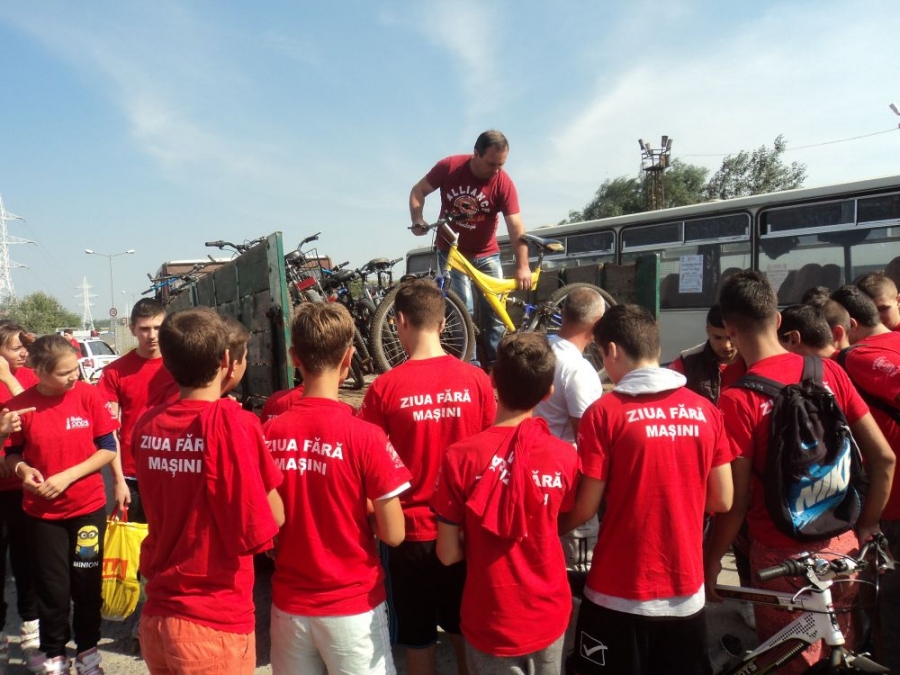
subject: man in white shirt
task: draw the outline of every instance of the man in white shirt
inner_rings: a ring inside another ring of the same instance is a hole
[[[575,445],[580,421],[585,410],[601,396],[602,388],[599,376],[591,364],[583,355],[584,350],[593,342],[593,328],[606,309],[605,302],[601,295],[591,288],[584,287],[576,289],[567,296],[562,311],[562,324],[558,334],[549,337],[549,342],[556,357],[556,364],[552,394],[535,408],[534,414],[545,419],[552,434],[563,440]],[[571,583],[573,579],[571,572],[585,574],[589,568],[594,546],[597,540],[599,524],[595,516],[587,522],[561,537]]]
[[[557,360],[554,378],[554,390],[550,397],[537,405],[535,415],[545,418],[552,434],[574,445],[581,417],[588,406],[601,396],[602,390],[600,379],[593,367],[583,356],[584,349],[593,342],[593,326],[602,316],[605,310],[605,303],[601,295],[592,289],[586,287],[575,289],[566,299],[562,311],[562,326],[557,334],[548,338]]]

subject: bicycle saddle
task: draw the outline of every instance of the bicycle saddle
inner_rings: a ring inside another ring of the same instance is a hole
[[[365,266],[373,269],[387,269],[391,266],[391,262],[389,259],[382,257],[376,258],[369,261]]]
[[[560,240],[542,238],[531,234],[526,233],[521,236],[521,240],[528,243],[532,243],[547,252],[561,252],[565,249],[563,244]]]

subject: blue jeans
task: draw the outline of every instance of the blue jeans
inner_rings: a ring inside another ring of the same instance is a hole
[[[505,332],[505,327],[489,305],[480,291],[472,288],[472,284],[468,277],[456,270],[450,270],[451,283],[450,288],[463,300],[470,315],[475,316],[473,295],[477,295],[479,320],[476,325],[483,336],[486,352],[484,356],[487,365],[492,365],[496,359],[498,345]],[[473,259],[469,261],[480,271],[496,278],[502,278],[503,274],[499,254],[494,254]],[[439,268],[443,270],[446,263],[446,253],[439,250]]]

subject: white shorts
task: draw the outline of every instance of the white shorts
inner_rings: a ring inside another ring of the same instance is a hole
[[[307,675],[323,675],[327,673],[352,673],[360,675],[396,675],[390,644],[386,603],[382,603],[374,609],[358,615],[338,616],[314,616],[294,615],[282,611],[273,605],[271,613],[271,662],[273,675],[293,675],[298,672]]]

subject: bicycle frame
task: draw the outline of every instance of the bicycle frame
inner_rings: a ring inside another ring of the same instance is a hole
[[[833,662],[843,657],[850,662],[858,658],[877,667],[883,668],[863,657],[857,657],[844,649],[845,639],[836,619],[829,582],[826,588],[819,589],[807,586],[792,594],[778,591],[770,591],[752,588],[717,585],[716,592],[723,598],[747,601],[756,604],[774,606],[792,610],[799,610],[804,612],[770,638],[745,654],[739,662],[721,675],[761,675],[772,672],[791,660],[810,645],[822,640],[831,648]],[[867,670],[859,672],[887,672],[887,669]]]
[[[506,305],[509,295],[518,289],[516,279],[497,279],[481,272],[467,259],[458,250],[458,235],[444,223],[443,227],[450,243],[442,273],[446,278],[451,269],[459,271],[471,280],[480,289],[489,305],[500,319],[508,331],[516,332],[516,327],[506,309]],[[542,270],[543,252],[540,251],[537,266],[532,272],[532,290],[536,290]]]

